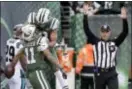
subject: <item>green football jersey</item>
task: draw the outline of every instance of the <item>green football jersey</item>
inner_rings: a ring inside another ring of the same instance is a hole
[[[37,69],[44,69],[44,68],[47,64],[46,62],[45,64],[44,58],[43,51],[48,48],[48,41],[47,37],[43,36],[37,38],[35,38],[37,39],[26,43],[25,43],[24,47],[26,47],[24,49],[26,57],[27,57],[27,58],[28,67],[27,65],[28,69],[27,67],[28,71],[33,71]]]
[[[26,56],[27,54],[27,64],[28,62],[27,71],[27,76],[33,86],[37,87],[37,88],[34,89],[36,89],[39,87],[41,87],[40,85],[40,81],[37,80],[40,74],[37,75],[36,72],[39,71],[39,72],[42,71],[42,75],[44,76],[46,77],[44,77],[47,84],[49,84],[48,86],[52,88],[50,89],[55,89],[55,80],[54,71],[54,67],[45,57],[43,53],[44,50],[48,48],[49,41],[48,41],[47,37],[42,36],[42,37],[35,38],[37,39],[30,42],[24,44],[26,45],[24,47],[26,48],[24,49]],[[39,79],[43,81],[43,77],[42,79]]]

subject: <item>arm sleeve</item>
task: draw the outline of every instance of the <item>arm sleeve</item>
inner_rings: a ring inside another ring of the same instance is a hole
[[[43,37],[39,38],[38,42],[39,40],[38,45],[38,49],[37,47],[38,51],[43,51],[47,49],[48,47],[48,39],[46,37]]]
[[[124,40],[128,34],[128,24],[127,19],[123,19],[123,30],[118,37],[114,40],[116,45],[119,46]]]
[[[91,31],[89,27],[88,20],[88,16],[86,15],[84,15],[83,21],[83,25],[84,31],[86,35],[87,39],[87,43],[90,43],[95,44],[98,40],[98,39]]]

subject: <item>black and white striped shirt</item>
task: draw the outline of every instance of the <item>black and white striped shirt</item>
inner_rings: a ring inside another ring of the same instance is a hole
[[[106,41],[102,40],[103,39],[98,38],[93,34],[89,28],[87,18],[88,20],[87,15],[84,15],[83,23],[84,25],[84,30],[86,34],[86,35],[88,38],[87,43],[91,43],[93,44],[94,54],[95,62],[95,66],[99,67],[100,68],[108,68],[115,67],[116,65],[116,56],[119,45],[123,42],[126,37],[128,33],[128,24],[126,19],[123,19],[123,30],[119,36],[115,39],[110,40]]]
[[[95,45],[93,47],[94,51],[95,65],[98,67],[104,68],[108,68],[112,67],[116,65],[116,60],[115,59],[118,47],[116,46],[114,42],[110,41],[106,42],[102,41],[100,41]]]

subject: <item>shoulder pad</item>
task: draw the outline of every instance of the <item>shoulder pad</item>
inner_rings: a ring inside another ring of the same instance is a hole
[[[38,51],[43,51],[48,48],[49,44],[49,42],[47,38],[48,37],[43,36],[45,37],[40,37],[38,40]]]

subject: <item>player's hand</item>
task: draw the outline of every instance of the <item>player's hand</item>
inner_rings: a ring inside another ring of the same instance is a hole
[[[4,73],[8,79],[9,78],[10,78],[14,75],[15,69],[12,65],[9,64],[5,69]]]
[[[126,19],[127,17],[127,9],[124,7],[121,8],[121,13],[120,17],[123,19]]]

